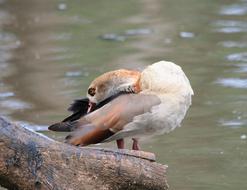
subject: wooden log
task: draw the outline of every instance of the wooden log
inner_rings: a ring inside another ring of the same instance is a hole
[[[166,180],[166,166],[155,162],[155,158],[153,154],[140,151],[120,150],[92,148],[80,148],[55,141],[45,136],[25,128],[9,122],[0,117],[0,185],[10,189],[42,189],[65,190],[88,190],[92,189],[103,190],[121,189],[125,190],[132,189],[140,190],[144,189],[161,190],[165,190],[169,188]]]

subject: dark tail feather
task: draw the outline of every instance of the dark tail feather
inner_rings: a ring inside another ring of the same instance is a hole
[[[48,127],[49,130],[54,131],[66,132],[70,132],[74,130],[74,125],[73,123],[75,122],[58,122],[60,123],[56,123]]]
[[[62,122],[71,122],[75,121],[79,119],[83,116],[87,114],[89,103],[89,99],[87,98],[82,99],[74,100],[74,101],[67,110],[73,112],[73,114],[63,120]]]
[[[77,112],[75,113],[74,113],[68,117],[63,120],[62,122],[71,122],[75,121],[79,119],[86,114],[83,112]]]
[[[80,99],[74,100],[74,101],[70,106],[68,109],[68,111],[70,111],[74,113],[77,112],[81,112],[85,114],[86,114],[88,109],[89,103],[89,99],[87,98],[82,98],[84,99]]]
[[[86,125],[89,123],[86,119],[82,118],[79,120],[78,120],[71,122],[62,122],[56,123],[48,127],[49,130],[55,131],[66,132],[70,132],[76,130],[77,130],[77,128],[81,126]]]

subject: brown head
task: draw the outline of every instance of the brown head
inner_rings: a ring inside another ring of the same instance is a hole
[[[108,98],[121,92],[139,93],[139,87],[138,83],[140,75],[140,72],[136,71],[127,70],[121,69],[122,70],[117,70],[108,72],[96,78],[90,85],[87,92],[87,96],[92,104],[97,104]]]

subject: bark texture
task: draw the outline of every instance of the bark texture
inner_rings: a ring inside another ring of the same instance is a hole
[[[10,189],[42,189],[65,190],[91,190],[89,189],[106,190],[118,189],[127,190],[131,189],[142,190],[142,189],[149,190],[165,190],[169,188],[166,180],[166,170],[167,166],[156,163],[154,154],[140,151],[103,149],[95,148],[80,148],[55,141],[45,136],[11,123],[0,117],[0,185]]]

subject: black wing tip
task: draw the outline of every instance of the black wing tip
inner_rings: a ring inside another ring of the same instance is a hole
[[[77,112],[83,109],[84,108],[87,112],[87,109],[89,104],[89,100],[88,98],[84,98],[82,99],[78,99],[74,100],[74,101],[70,106],[68,109],[68,111],[75,112]]]
[[[71,122],[75,121],[79,119],[86,114],[80,112],[76,112],[71,115],[62,120],[62,122]]]
[[[56,124],[52,124],[52,125],[48,127],[48,130],[55,131],[59,131],[60,127],[60,123],[54,123]]]
[[[68,122],[59,122],[61,123],[56,123],[48,127],[49,130],[54,131],[66,132],[70,132],[72,130],[73,126],[73,124]]]

